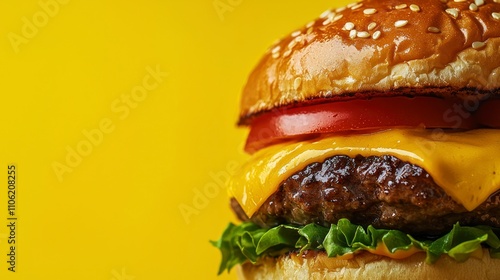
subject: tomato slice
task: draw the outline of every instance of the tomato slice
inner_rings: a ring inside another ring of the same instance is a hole
[[[477,127],[477,123],[471,112],[467,112],[463,107],[462,101],[457,99],[445,99],[434,97],[381,97],[377,98],[331,102],[306,106],[282,109],[277,112],[269,112],[256,117],[250,124],[250,131],[245,148],[247,152],[252,153],[271,144],[282,142],[292,138],[296,138],[314,134],[374,130],[379,130],[397,127],[452,128],[457,129],[471,129]]]
[[[488,100],[483,102],[480,106],[475,116],[477,122],[484,126],[496,128],[500,128],[500,99],[494,99]]]

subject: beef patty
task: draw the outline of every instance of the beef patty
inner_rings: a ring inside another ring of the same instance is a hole
[[[458,222],[463,226],[470,225],[485,225],[500,227],[500,191],[494,194],[478,207],[470,212],[456,202],[439,187],[425,170],[418,166],[401,160],[393,156],[351,157],[340,155],[329,158],[321,163],[313,163],[282,182],[277,191],[271,195],[255,214],[249,219],[264,228],[286,223],[301,225],[312,223],[328,226],[342,218],[348,218],[351,222],[365,226],[372,225],[378,228],[397,229],[416,235],[438,235],[449,231],[453,225]],[[231,204],[234,211],[241,220],[249,220],[237,201],[233,198]]]

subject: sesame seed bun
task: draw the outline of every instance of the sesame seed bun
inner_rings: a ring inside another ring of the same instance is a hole
[[[397,260],[362,252],[351,259],[345,260],[327,257],[325,253],[311,252],[302,256],[294,254],[287,255],[276,258],[267,258],[262,260],[256,265],[246,263],[239,267],[238,275],[240,279],[270,280],[275,279],[367,279],[375,280],[382,279],[405,279],[409,280],[432,279],[451,279],[455,280],[484,279],[500,279],[500,260],[490,258],[488,251],[483,248],[483,252],[479,252],[478,256],[470,258],[466,261],[457,265],[456,261],[447,256],[441,257],[435,265],[426,265],[425,260],[425,254],[416,254],[404,259]]]
[[[318,19],[295,31],[270,48],[250,76],[244,90],[241,101],[240,124],[245,125],[255,115],[278,107],[300,105],[307,103],[321,102],[324,98],[339,99],[394,95],[453,96],[464,98],[482,98],[486,95],[497,95],[496,91],[500,88],[500,0],[467,1],[413,0],[411,5],[394,0],[366,0],[361,2],[324,12]]]

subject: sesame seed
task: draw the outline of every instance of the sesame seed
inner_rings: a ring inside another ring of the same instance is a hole
[[[400,28],[398,27],[403,27],[408,24],[408,20],[399,20],[395,22],[394,25],[395,27]]]
[[[303,80],[299,77],[295,78],[293,85],[294,89],[297,90],[298,90],[301,85],[302,81]]]
[[[352,40],[353,39],[356,38],[357,34],[357,31],[354,29],[350,31],[349,36]]]
[[[327,25],[332,22],[330,18],[328,18],[324,21],[323,21],[322,25],[326,26]]]
[[[377,11],[376,9],[372,8],[367,8],[369,9],[364,9],[363,12],[365,15],[371,15],[376,13]]]
[[[344,6],[345,7],[340,7],[335,10],[335,12],[339,13],[342,12],[348,8]]]
[[[302,35],[300,35],[296,37],[295,40],[297,43],[301,43],[304,39],[304,36]]]
[[[277,53],[272,53],[272,57],[276,59],[277,58],[279,58],[280,54],[279,52],[275,52]]]
[[[472,43],[472,48],[476,49],[480,49],[484,47],[486,45],[484,44],[486,43],[477,41]]]
[[[475,5],[479,6],[477,7],[484,5],[484,0],[475,0]]]
[[[288,48],[293,49],[294,45],[295,47],[297,43],[295,40],[294,40],[290,41],[290,43],[288,44]]]
[[[352,2],[354,3],[350,3],[345,7],[349,8],[352,8],[354,6],[358,4],[359,3]]]
[[[357,4],[351,7],[351,10],[355,10],[358,9],[364,5],[362,3],[358,3],[360,4]]]
[[[349,31],[353,29],[355,27],[354,23],[350,22],[346,22],[344,26],[344,29]]]
[[[315,23],[315,21],[313,21],[309,22],[306,26],[306,28],[308,28],[312,27]]]
[[[331,14],[331,10],[327,10],[323,12],[320,16],[320,18],[324,18],[328,17],[329,14]]]
[[[337,15],[333,18],[332,22],[335,22],[341,19],[342,17],[343,19],[343,14],[339,14]]]
[[[368,28],[367,26],[368,31],[374,30],[372,29],[376,28],[377,24],[375,22],[371,22],[368,26]]]
[[[359,31],[361,32],[357,32],[357,37],[362,38],[369,38],[371,36],[370,33],[369,33],[366,31]]]
[[[403,9],[407,7],[407,4],[398,4],[400,5],[396,5],[394,8],[398,10],[401,9]]]
[[[305,33],[310,34],[313,32],[314,28],[313,27],[309,27],[311,28],[308,28],[307,32]]]
[[[277,45],[279,46],[274,47],[271,52],[274,54],[279,52],[281,48],[281,46]]]
[[[300,29],[299,31],[296,31],[291,34],[291,37],[296,37],[300,35],[301,33]]]
[[[471,3],[469,6],[469,10],[473,11],[477,11],[478,10],[478,6],[474,3]]]
[[[410,10],[414,12],[419,12],[421,10],[419,6],[415,4],[411,4],[410,6]]]
[[[458,18],[459,14],[459,10],[456,8],[450,8],[448,9],[444,10],[455,19]]]
[[[433,33],[439,33],[442,31],[438,28],[433,26],[429,27],[428,27],[427,31]]]
[[[495,20],[500,20],[500,13],[496,12],[494,12],[493,11],[492,16]]]
[[[290,55],[292,51],[291,50],[287,50],[283,55],[283,57],[287,57],[290,56]]]
[[[381,33],[382,32],[378,30],[374,32],[372,36],[372,38],[376,40],[377,39],[380,37]]]
[[[454,0],[454,2],[460,3],[461,2],[465,2],[468,0]]]

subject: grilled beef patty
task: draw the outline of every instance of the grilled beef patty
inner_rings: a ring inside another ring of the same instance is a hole
[[[500,228],[500,191],[494,194],[477,208],[470,212],[456,202],[439,187],[425,170],[418,166],[401,160],[393,156],[351,157],[341,155],[330,158],[321,163],[313,163],[282,182],[278,189],[260,208],[250,219],[264,228],[286,223],[302,225],[313,223],[328,226],[342,218],[348,218],[351,222],[365,226],[372,225],[378,228],[397,229],[416,235],[438,235],[449,231],[453,225],[458,222],[463,226],[470,225],[488,225]],[[250,220],[233,197],[231,204],[234,211],[241,220]]]

